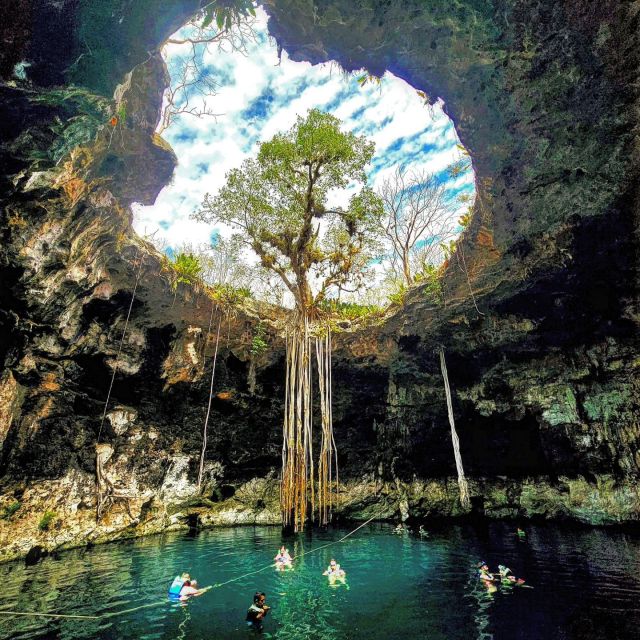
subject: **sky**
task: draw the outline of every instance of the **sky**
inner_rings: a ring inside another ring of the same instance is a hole
[[[203,54],[204,72],[217,84],[216,95],[207,100],[207,106],[218,115],[199,118],[189,115],[181,116],[161,134],[172,146],[178,158],[178,165],[171,183],[164,188],[153,206],[134,205],[134,227],[141,236],[155,233],[155,241],[174,250],[184,243],[199,245],[220,234],[227,237],[232,230],[220,226],[216,228],[190,219],[190,215],[199,208],[205,193],[214,193],[223,185],[226,172],[240,165],[244,159],[256,154],[259,143],[292,126],[298,115],[304,116],[310,108],[319,108],[340,118],[344,128],[375,142],[376,151],[368,173],[370,182],[375,187],[399,165],[436,174],[445,182],[457,216],[468,204],[462,205],[455,199],[462,194],[474,195],[473,172],[468,170],[453,180],[447,175],[446,167],[460,158],[459,142],[452,124],[439,105],[427,106],[414,88],[387,72],[379,84],[371,83],[360,86],[357,74],[345,75],[335,63],[312,66],[307,63],[290,61],[284,51],[279,62],[275,43],[267,36],[265,12],[258,8],[255,26],[256,39],[246,45],[246,54],[232,51],[213,51]],[[174,72],[186,46],[169,44],[164,51],[169,69]],[[347,199],[346,194],[337,194],[335,204]],[[191,104],[202,98],[194,94]]]

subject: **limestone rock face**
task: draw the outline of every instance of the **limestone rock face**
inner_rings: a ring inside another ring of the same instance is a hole
[[[334,342],[334,416],[343,485],[337,516],[406,518],[462,515],[436,348],[445,347],[462,452],[475,511],[493,517],[556,517],[603,524],[640,519],[638,241],[640,157],[639,129],[640,12],[636,3],[539,0],[424,2],[274,0],[267,4],[271,33],[295,60],[336,60],[347,69],[391,70],[433,99],[442,98],[476,171],[478,197],[471,222],[446,268],[443,300],[434,300],[424,287],[410,291],[405,305],[366,330],[345,324]],[[0,73],[0,559],[26,554],[31,548],[51,549],[189,526],[279,522],[277,476],[280,460],[284,365],[280,311],[245,301],[223,316],[202,492],[196,482],[215,343],[209,327],[221,311],[201,290],[175,282],[161,255],[131,230],[131,202],[151,203],[170,178],[177,160],[169,146],[154,132],[168,75],[157,49],[200,6],[194,0],[72,1],[29,3],[30,13],[9,9],[2,15]],[[97,523],[96,463],[115,494]],[[270,347],[257,363],[250,358],[251,338],[260,319]]]

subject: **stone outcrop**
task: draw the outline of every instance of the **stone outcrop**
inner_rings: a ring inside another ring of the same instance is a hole
[[[473,218],[445,272],[443,300],[434,300],[424,287],[411,290],[405,305],[374,326],[336,335],[334,413],[343,482],[340,518],[461,516],[436,346],[445,346],[459,434],[475,511],[494,517],[567,517],[598,524],[640,519],[638,287],[640,4],[506,0],[483,3],[275,0],[267,3],[272,34],[295,60],[337,60],[347,69],[391,70],[434,99],[441,97],[474,164],[478,195]],[[181,527],[278,521],[277,492],[284,368],[278,310],[243,301],[226,313],[203,292],[175,281],[162,256],[131,230],[131,202],[152,202],[171,175],[177,158],[154,131],[167,78],[157,47],[198,7],[193,0],[15,3],[2,24],[0,188],[0,558]],[[212,311],[225,314],[213,397],[204,493],[196,491],[197,467],[214,344],[209,327]],[[118,489],[101,522],[96,522],[96,446],[99,442],[106,480]],[[268,351],[253,363],[249,347],[258,320],[265,322]],[[117,373],[104,423],[104,403],[115,366]],[[134,289],[135,297],[121,353],[119,347]]]

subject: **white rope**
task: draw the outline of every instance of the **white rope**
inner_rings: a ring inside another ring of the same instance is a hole
[[[140,610],[160,606],[167,603],[167,598],[154,602],[121,611],[96,615],[62,614],[34,612],[4,611],[0,611],[0,615],[57,618],[80,619],[92,620],[103,619],[120,616]],[[340,544],[359,530],[371,522],[383,512],[382,510],[338,540],[330,542],[292,557],[292,560],[311,554],[334,545]],[[275,567],[277,563],[272,563],[253,571],[249,572],[223,582],[208,586],[202,589],[203,592],[218,588]]]
[[[111,394],[113,388],[115,377],[117,373],[119,361],[131,314],[139,281],[141,276],[144,257],[141,257],[139,266],[130,303],[127,314],[126,319],[115,362],[104,408],[101,420],[97,441],[99,444],[104,423],[106,417]]]

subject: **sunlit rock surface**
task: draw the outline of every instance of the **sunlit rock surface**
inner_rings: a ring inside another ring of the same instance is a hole
[[[478,198],[472,222],[447,267],[443,303],[435,303],[421,287],[411,293],[405,305],[374,326],[349,329],[334,338],[334,416],[342,483],[338,517],[403,519],[461,515],[442,384],[434,349],[445,346],[459,434],[475,512],[494,517],[574,518],[595,525],[639,520],[638,243],[640,9],[638,3],[542,2],[370,2],[275,0],[267,4],[271,32],[292,57],[317,62],[335,58],[347,69],[391,70],[434,98],[442,97],[476,170]],[[168,76],[156,49],[197,7],[194,1],[143,0],[128,4],[106,1],[29,3],[29,11],[8,10],[2,25],[1,77],[0,360],[0,558],[188,526],[278,522],[278,485],[284,366],[279,311],[245,302],[223,321],[210,424],[204,491],[198,495],[196,478],[215,342],[210,331],[211,303],[203,293],[180,284],[175,291],[161,255],[131,231],[131,202],[152,202],[171,175],[177,158],[154,130]],[[96,445],[100,433],[106,474],[121,496],[96,523]],[[266,321],[268,351],[252,364],[249,348],[257,319]],[[120,356],[119,345],[134,287],[137,294]],[[111,401],[101,428],[106,392],[117,365]]]

